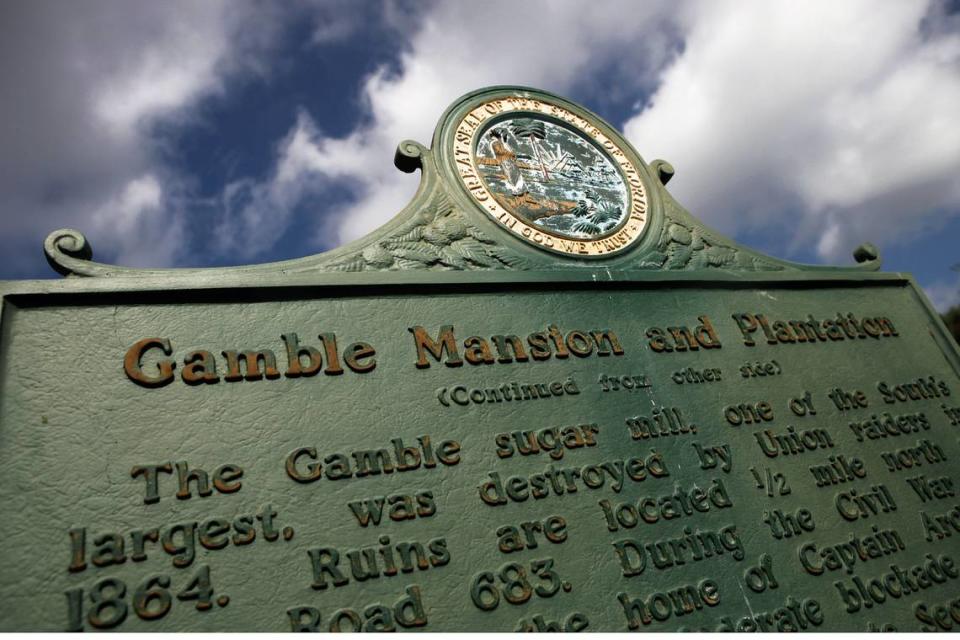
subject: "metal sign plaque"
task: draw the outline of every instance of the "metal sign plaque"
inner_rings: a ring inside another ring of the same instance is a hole
[[[420,192],[392,222],[351,246],[290,262],[213,270],[134,270],[94,262],[84,236],[72,230],[57,231],[45,242],[48,260],[66,279],[0,283],[0,494],[5,515],[0,520],[0,630],[245,631],[605,631],[628,630],[782,631],[951,630],[960,624],[960,505],[953,467],[960,458],[960,353],[911,276],[880,272],[876,249],[864,244],[850,268],[809,267],[760,255],[706,228],[675,202],[664,187],[674,170],[665,162],[645,163],[613,129],[582,108],[540,91],[506,87],[466,95],[445,113],[430,148],[402,142],[396,165],[423,173]],[[494,104],[496,113],[472,127],[462,164],[458,137],[470,114]]]

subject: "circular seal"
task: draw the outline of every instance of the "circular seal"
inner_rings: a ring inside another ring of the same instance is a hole
[[[453,158],[457,174],[472,199],[497,223],[530,243],[555,252],[582,257],[606,256],[623,251],[641,238],[648,222],[648,194],[641,172],[632,159],[616,141],[587,119],[565,107],[542,98],[506,96],[487,99],[465,113],[455,124],[453,139]]]

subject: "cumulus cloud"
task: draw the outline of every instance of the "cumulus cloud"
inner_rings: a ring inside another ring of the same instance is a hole
[[[638,101],[634,115],[618,123],[645,158],[665,157],[679,169],[670,189],[696,215],[729,234],[760,231],[787,255],[810,246],[823,260],[841,261],[859,241],[891,242],[931,232],[948,212],[960,212],[960,130],[953,122],[960,109],[960,26],[941,3],[907,0],[883,5],[853,0],[839,4],[721,1],[640,2],[612,0],[588,11],[580,1],[488,1],[481,9],[455,2],[367,4],[359,11],[347,0],[298,5],[299,9],[242,1],[138,3],[94,0],[82,4],[44,1],[6,5],[0,25],[0,145],[0,214],[5,218],[0,245],[10,263],[35,252],[46,232],[65,225],[85,228],[102,258],[157,266],[184,263],[184,247],[210,243],[220,258],[254,260],[270,255],[293,224],[305,226],[319,248],[329,248],[368,233],[394,215],[415,192],[417,180],[392,168],[395,144],[409,137],[427,143],[443,108],[462,93],[490,84],[523,84],[579,97],[587,106]],[[244,176],[225,185],[217,203],[218,225],[204,227],[212,242],[185,223],[193,206],[189,177],[163,159],[169,139],[157,125],[200,118],[198,106],[206,97],[225,95],[230,81],[241,73],[266,75],[277,60],[268,54],[294,17],[312,19],[303,47],[322,48],[359,38],[375,6],[384,8],[379,20],[403,42],[395,58],[366,77],[359,87],[357,126],[344,136],[325,133],[322,114],[303,104],[288,132],[275,143],[273,165],[265,174]]]
[[[441,3],[422,15],[397,65],[374,72],[361,88],[367,116],[348,137],[324,137],[303,113],[279,149],[273,176],[246,187],[269,197],[253,197],[242,213],[227,220],[245,225],[297,205],[309,194],[336,180],[350,185],[354,199],[334,215],[340,222],[334,238],[325,227],[317,245],[332,246],[365,234],[391,217],[413,193],[416,181],[395,171],[389,164],[395,144],[406,137],[427,141],[443,107],[464,92],[489,84],[526,84],[564,93],[580,89],[599,98],[605,91],[650,98],[621,126],[645,158],[665,157],[679,169],[671,188],[693,213],[729,234],[761,230],[774,239],[767,248],[791,254],[810,247],[824,260],[843,262],[857,243],[909,239],[929,229],[946,210],[960,209],[960,185],[954,177],[960,162],[960,130],[953,121],[960,110],[960,34],[941,4],[916,0],[887,4],[881,12],[869,1],[797,5],[784,1],[750,3],[712,1],[675,3],[605,3],[600,11],[584,11],[581,3],[489,2],[481,13],[459,3]]]
[[[395,66],[380,68],[363,83],[361,98],[368,114],[351,134],[340,138],[324,136],[303,113],[279,147],[274,171],[263,181],[237,181],[226,190],[245,193],[246,206],[228,211],[223,228],[233,228],[238,236],[253,233],[257,222],[271,216],[274,221],[291,219],[288,211],[311,192],[305,185],[317,190],[333,183],[350,189],[354,199],[336,214],[339,226],[332,237],[326,226],[316,244],[328,247],[357,238],[389,220],[409,199],[417,187],[415,179],[399,173],[392,165],[393,152],[400,141],[411,137],[427,144],[442,110],[459,95],[482,86],[496,84],[522,84],[563,92],[593,83],[592,75],[604,71],[604,83],[621,91],[636,91],[650,81],[673,49],[668,26],[672,3],[619,1],[604,3],[603,10],[585,11],[582,2],[498,2],[486,2],[481,10],[463,3],[438,3],[418,18],[413,34]],[[411,16],[394,16],[396,22],[409,27]],[[269,242],[259,242],[256,251],[270,250]],[[276,230],[268,236],[280,238]]]
[[[960,273],[952,278],[942,279],[934,282],[924,287],[925,292],[933,305],[940,313],[944,313],[951,308],[956,306],[960,306]]]
[[[850,0],[842,3],[807,3],[800,11],[794,2],[704,2],[690,5],[684,13],[685,51],[663,70],[660,85],[644,109],[625,124],[625,132],[642,154],[669,159],[679,171],[670,188],[696,215],[728,233],[760,228],[773,233],[787,252],[811,245],[823,260],[840,261],[862,240],[884,243],[911,237],[936,223],[947,209],[960,209],[960,128],[955,124],[960,102],[960,34],[938,5],[917,0],[883,4]]]
[[[106,240],[105,245],[96,246],[96,250],[106,249],[116,263],[136,267],[151,267],[169,262],[172,253],[184,245],[185,235],[184,211],[176,206],[177,198],[165,194],[160,180],[155,175],[148,173],[130,180],[113,196],[92,212],[85,229],[88,234]]]
[[[317,145],[319,135],[313,121],[306,112],[301,112],[294,127],[277,147],[277,160],[271,176],[262,182],[247,177],[230,183],[225,187],[223,198],[223,213],[215,235],[216,251],[244,259],[250,259],[272,246],[282,237],[298,206],[308,195],[322,191],[323,183],[313,178],[321,174],[334,177],[343,171],[331,165],[330,160]],[[249,237],[256,237],[256,242],[249,242]]]
[[[130,3],[107,0],[62,3],[40,0],[4,5],[0,28],[0,83],[5,88],[0,113],[0,210],[4,228],[0,248],[16,274],[18,264],[31,265],[45,234],[61,226],[77,226],[87,231],[97,252],[130,264],[168,265],[176,260],[183,240],[182,210],[183,176],[162,161],[163,141],[152,133],[157,123],[192,117],[189,107],[222,90],[224,78],[238,69],[257,71],[255,52],[262,50],[271,36],[271,16],[257,14],[258,30],[243,29],[259,10],[245,3],[223,1],[140,3],[132,11]]]

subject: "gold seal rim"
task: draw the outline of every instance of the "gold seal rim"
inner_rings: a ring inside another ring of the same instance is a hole
[[[642,173],[619,143],[586,118],[561,105],[542,99],[517,96],[505,96],[487,99],[474,106],[461,117],[454,128],[453,155],[457,175],[471,198],[494,222],[532,245],[561,254],[582,257],[603,257],[618,253],[633,245],[641,238],[649,223],[649,199]],[[578,133],[597,147],[599,152],[617,169],[626,187],[628,199],[628,215],[617,227],[602,236],[589,239],[576,239],[533,226],[499,203],[488,188],[479,171],[476,159],[476,148],[480,135],[496,122],[515,114],[539,116],[548,121],[553,121]]]

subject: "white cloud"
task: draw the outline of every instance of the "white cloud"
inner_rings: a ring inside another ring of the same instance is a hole
[[[670,188],[693,213],[730,234],[755,227],[777,232],[787,250],[811,243],[823,259],[842,260],[862,241],[888,242],[920,232],[947,208],[960,208],[960,184],[955,180],[960,163],[960,129],[955,122],[960,109],[960,38],[956,29],[926,29],[930,21],[942,20],[937,7],[918,0],[884,3],[881,11],[875,2],[814,3],[717,1],[697,3],[686,13],[686,50],[663,71],[661,84],[644,110],[625,125],[625,133],[645,156],[670,159],[678,173]]]
[[[98,250],[106,248],[119,264],[138,267],[154,267],[165,262],[183,246],[184,234],[183,212],[177,206],[164,192],[160,181],[154,174],[145,174],[129,181],[120,191],[92,213],[87,231],[92,235],[105,239],[105,244],[94,247]]]
[[[582,2],[486,2],[481,9],[462,3],[439,3],[423,16],[401,55],[395,72],[383,68],[372,74],[363,84],[362,99],[369,114],[350,135],[338,139],[322,135],[301,116],[279,148],[276,168],[264,182],[243,183],[248,206],[232,210],[225,220],[224,229],[240,224],[247,234],[256,222],[271,216],[272,224],[291,219],[289,212],[308,193],[303,184],[310,183],[320,188],[332,179],[351,187],[355,199],[339,215],[339,227],[333,245],[352,240],[384,223],[402,208],[416,190],[416,179],[398,172],[391,164],[397,143],[410,137],[429,145],[434,125],[447,105],[460,95],[482,86],[496,84],[523,84],[564,92],[576,85],[590,82],[591,75],[603,70],[612,85],[634,90],[651,78],[671,50],[665,23],[670,19],[672,2],[605,2],[602,10],[585,10]],[[258,251],[270,250],[269,242],[259,242]],[[318,244],[331,244],[331,237],[318,237]],[[269,230],[267,240],[282,235]],[[238,182],[227,191],[237,191]]]
[[[852,0],[842,4],[712,1],[681,3],[605,3],[594,11],[584,11],[581,3],[488,3],[481,13],[459,3],[442,3],[422,17],[394,72],[382,69],[368,77],[361,94],[369,114],[360,127],[344,138],[329,138],[298,122],[288,138],[299,142],[280,155],[271,183],[259,187],[287,194],[268,203],[294,205],[306,191],[300,183],[346,178],[352,186],[355,200],[343,210],[336,244],[356,238],[388,220],[415,191],[416,181],[395,171],[389,164],[395,144],[406,137],[428,142],[441,110],[461,93],[489,84],[527,84],[563,93],[587,83],[594,73],[603,72],[607,85],[588,85],[595,94],[608,89],[642,97],[644,88],[657,87],[651,99],[623,128],[645,158],[665,157],[679,170],[671,189],[693,213],[729,234],[760,228],[777,235],[773,247],[789,252],[811,244],[823,259],[844,262],[855,245],[868,240],[882,243],[919,234],[945,209],[960,207],[960,184],[954,178],[960,163],[960,128],[953,123],[960,110],[960,35],[936,5],[917,0],[886,4],[881,12],[873,2]],[[678,37],[684,44],[682,53],[672,57]]]
[[[248,3],[217,0],[201,3],[183,1],[130,3],[105,0],[67,3],[39,0],[5,5],[0,23],[0,85],[4,89],[0,107],[0,204],[4,232],[0,237],[0,248],[16,272],[16,263],[33,264],[44,236],[58,227],[69,226],[86,230],[100,258],[134,264],[168,265],[177,260],[182,243],[172,241],[171,231],[182,228],[178,217],[187,177],[168,166],[162,156],[164,143],[152,130],[158,122],[193,117],[191,108],[201,99],[222,90],[225,77],[239,70],[258,72],[257,53],[268,46],[277,24],[270,12]],[[157,198],[144,200],[153,191]]]
[[[150,211],[154,211],[160,209],[162,194],[162,189],[155,176],[147,174],[129,182],[119,197],[110,201],[107,206],[98,211],[94,216],[93,220],[98,226],[107,227],[115,226],[122,233],[128,233],[133,230],[138,220]]]
[[[407,37],[396,61],[366,77],[360,93],[361,125],[345,136],[331,137],[304,111],[277,145],[275,163],[268,176],[238,179],[224,188],[218,250],[250,260],[270,251],[307,204],[323,206],[326,194],[349,192],[353,198],[314,227],[318,245],[340,244],[372,230],[393,216],[415,192],[417,180],[392,168],[395,144],[409,137],[427,144],[442,110],[459,95],[486,84],[526,84],[557,92],[640,98],[656,89],[624,129],[645,158],[666,157],[679,171],[670,188],[693,213],[729,233],[759,228],[778,233],[785,248],[810,245],[828,260],[842,259],[859,241],[911,237],[935,226],[937,211],[960,209],[960,128],[953,123],[960,110],[960,37],[957,22],[918,0],[883,5],[852,0],[840,4],[727,1],[643,2],[614,0],[586,10],[581,1],[519,2],[498,0],[482,7],[450,2],[421,5],[384,4],[383,23]],[[221,94],[237,72],[268,74],[271,58],[265,55],[292,16],[313,16],[312,43],[319,46],[359,34],[352,3],[319,3],[298,11],[242,1],[140,3],[133,12],[110,0],[20,3],[0,21],[0,43],[14,55],[0,56],[0,80],[5,89],[0,113],[0,211],[4,217],[0,248],[8,257],[33,252],[45,233],[62,225],[91,229],[93,244],[132,264],[151,259],[156,266],[178,262],[190,240],[185,231],[187,177],[165,164],[154,124],[196,116],[195,106],[206,97]],[[257,243],[237,241],[255,235]]]
[[[324,183],[316,178],[322,174],[336,176],[337,170],[329,165],[329,159],[317,145],[318,133],[309,115],[301,111],[294,127],[277,147],[277,158],[272,176],[261,182],[246,178],[225,185],[223,200],[223,216],[216,233],[217,252],[248,260],[274,244],[283,236],[297,206],[308,194],[318,191]],[[256,236],[256,242],[248,241]]]
[[[924,286],[924,290],[933,305],[938,312],[943,313],[952,307],[960,305],[960,275],[952,279],[941,280],[928,285]]]
[[[221,86],[217,67],[230,47],[226,30],[215,27],[215,22],[224,18],[222,7],[213,2],[194,5],[190,13],[174,13],[154,39],[131,53],[112,75],[102,78],[91,95],[94,114],[112,131],[119,135],[136,135],[138,129],[147,119],[179,109],[201,95],[218,90]]]

